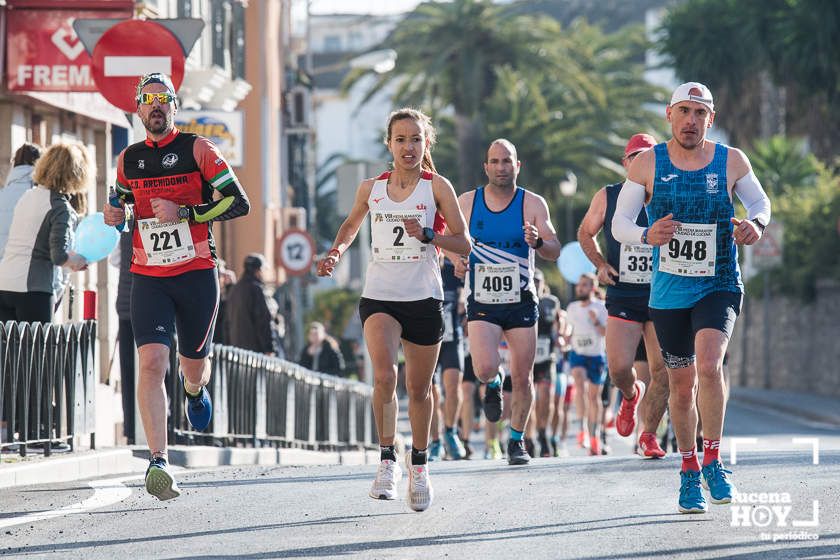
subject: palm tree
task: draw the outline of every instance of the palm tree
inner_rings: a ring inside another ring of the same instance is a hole
[[[398,69],[394,72],[380,75],[366,96],[365,102],[388,83],[396,83],[395,103],[427,107],[435,116],[451,110],[458,147],[457,184],[461,189],[470,187],[482,180],[480,163],[483,159],[487,115],[484,110],[486,101],[494,92],[502,76],[513,69],[533,75],[544,73],[566,73],[567,81],[574,81],[575,69],[569,65],[561,67],[557,64],[563,40],[558,23],[553,19],[511,14],[508,8],[494,4],[489,0],[455,0],[451,2],[427,2],[420,5],[398,25],[384,43],[375,48],[393,48],[398,54]],[[370,71],[360,70],[349,75],[344,87],[349,87]]]

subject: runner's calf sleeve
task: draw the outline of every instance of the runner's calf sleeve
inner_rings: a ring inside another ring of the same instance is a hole
[[[753,171],[751,169],[750,172],[736,181],[733,190],[747,211],[747,220],[758,218],[761,223],[765,225],[769,224],[771,216],[771,208],[770,201]]]
[[[637,225],[636,220],[644,206],[645,198],[645,186],[627,179],[621,189],[617,201],[612,224],[612,233],[614,238],[621,243],[640,245],[645,228]]]

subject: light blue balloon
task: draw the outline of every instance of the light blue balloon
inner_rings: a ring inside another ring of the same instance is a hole
[[[568,243],[562,248],[560,256],[557,262],[559,270],[567,282],[574,284],[578,282],[581,275],[587,273],[594,273],[596,269],[586,256],[581,247],[578,241]]]
[[[120,235],[114,227],[108,226],[104,223],[104,215],[101,211],[82,218],[77,227],[75,233],[74,251],[82,256],[89,262],[96,262],[108,256],[118,244]]]

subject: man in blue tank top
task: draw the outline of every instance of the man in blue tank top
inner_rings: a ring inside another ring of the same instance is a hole
[[[609,314],[606,330],[606,348],[610,379],[624,396],[616,420],[616,431],[624,437],[632,435],[637,423],[637,407],[642,426],[639,442],[641,454],[649,458],[661,458],[666,455],[657,442],[656,431],[666,408],[668,396],[668,379],[653,324],[648,312],[652,263],[651,246],[619,243],[612,234],[612,222],[618,198],[623,182],[601,188],[595,195],[578,231],[578,239],[584,252],[597,269],[599,282],[607,286],[606,305]],[[629,138],[621,164],[627,169],[638,155],[656,144],[655,138],[647,134],[637,134]],[[602,253],[596,238],[603,228],[606,245],[606,256]],[[649,361],[636,359],[641,339]],[[642,210],[635,221],[640,226],[647,227],[647,215]]]
[[[725,393],[722,363],[743,296],[736,244],[750,245],[758,241],[770,219],[770,204],[743,151],[707,140],[705,135],[715,118],[712,94],[705,85],[690,81],[675,89],[665,114],[672,128],[672,139],[639,155],[632,164],[619,197],[611,230],[619,242],[653,245],[653,270],[649,309],[669,374],[671,419],[682,457],[681,482],[678,509],[684,513],[704,513],[707,509],[700,482],[708,488],[713,504],[730,503],[735,489],[720,461],[719,452],[725,409]],[[697,402],[705,434],[702,469],[697,457],[695,438],[698,417],[694,386],[699,386]],[[746,209],[746,219],[736,219],[731,194],[736,194]],[[639,227],[634,221],[645,203],[650,227]]]
[[[468,329],[473,366],[476,377],[486,385],[483,411],[490,422],[499,421],[502,413],[502,380],[499,374],[499,344],[504,336],[509,348],[513,395],[511,407],[508,464],[526,464],[531,460],[522,440],[533,400],[532,368],[534,364],[537,338],[538,300],[533,281],[535,252],[547,260],[557,260],[561,247],[550,220],[548,207],[543,197],[515,185],[520,167],[515,146],[504,138],[491,142],[484,167],[489,181],[486,185],[462,194],[458,201],[469,226],[469,234],[475,242],[467,264],[453,255],[457,275],[466,275],[467,311]]]

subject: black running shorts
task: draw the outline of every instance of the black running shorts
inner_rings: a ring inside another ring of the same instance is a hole
[[[727,337],[731,336],[737,316],[740,312],[743,294],[739,292],[718,291],[709,294],[701,299],[691,308],[667,309],[650,308],[650,313],[662,351],[665,364],[670,370],[690,366],[695,360],[695,335],[702,329],[714,329],[723,332]]]
[[[609,317],[613,317],[622,320],[643,324],[651,320],[648,309],[649,297],[626,297],[622,298],[616,297],[607,297],[605,304]]]
[[[448,342],[443,342],[440,351],[438,358],[438,368],[442,371],[449,369],[456,369],[463,372],[464,366],[464,358],[463,345],[460,339]]]
[[[359,305],[359,313],[362,324],[371,316],[377,313],[384,313],[394,318],[401,326],[401,338],[415,344],[422,345],[434,345],[442,341],[444,328],[443,311],[443,302],[434,298],[412,301],[389,301],[377,300],[361,297]]]
[[[132,273],[133,279],[131,291],[131,319],[136,345],[140,347],[146,344],[157,343],[171,346],[173,336],[177,331],[178,351],[183,357],[194,359],[204,358],[209,355],[219,303],[219,287],[216,269],[191,270],[172,277],[155,277]]]

